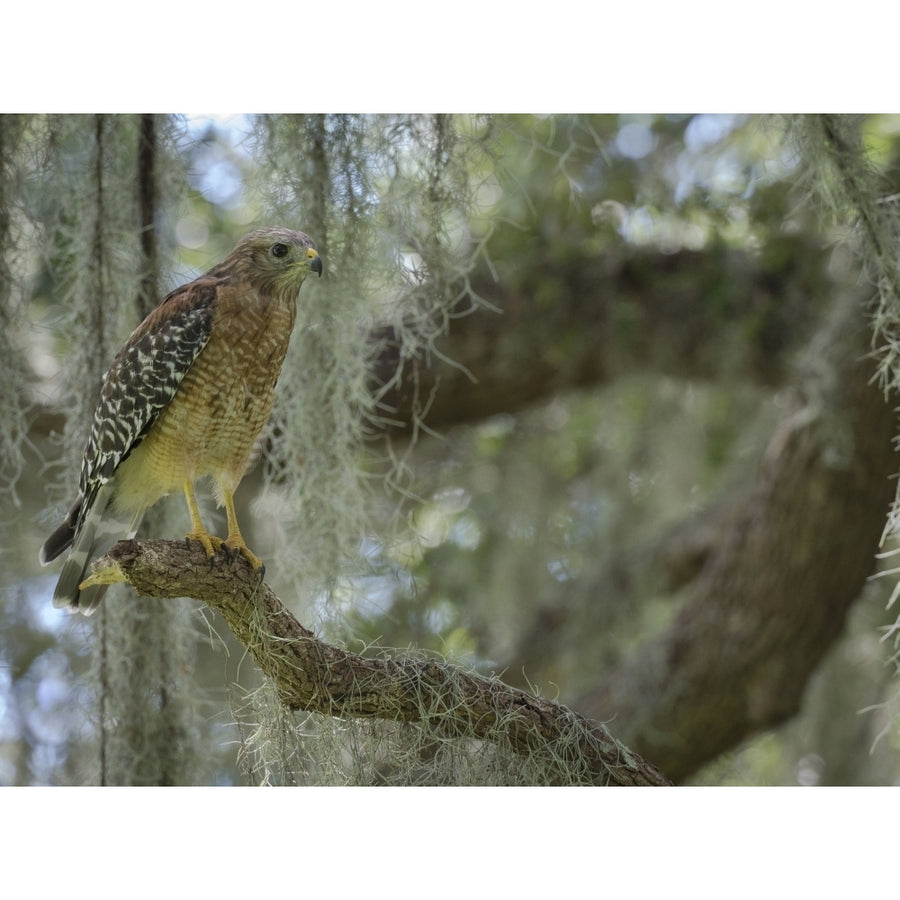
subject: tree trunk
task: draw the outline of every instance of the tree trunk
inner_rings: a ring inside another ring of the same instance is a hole
[[[772,438],[751,495],[733,517],[670,626],[642,646],[575,703],[578,708],[603,721],[614,721],[620,737],[677,781],[756,732],[782,722],[798,711],[808,679],[844,627],[845,617],[871,571],[893,492],[895,415],[871,381],[874,365],[867,359],[868,329],[861,306],[850,299],[837,310],[810,349],[810,363],[795,408]]]

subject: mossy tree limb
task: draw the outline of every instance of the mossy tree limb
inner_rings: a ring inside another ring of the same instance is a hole
[[[242,558],[229,562],[219,556],[210,564],[200,544],[181,541],[134,540],[118,542],[94,567],[106,581],[128,581],[138,594],[158,598],[192,597],[219,611],[236,637],[276,687],[285,707],[343,718],[377,718],[423,724],[438,737],[503,741],[520,754],[542,754],[556,770],[548,780],[562,784],[665,785],[667,779],[653,766],[616,741],[602,724],[592,721],[555,702],[535,696],[436,659],[417,657],[367,658],[323,642],[301,624]]]

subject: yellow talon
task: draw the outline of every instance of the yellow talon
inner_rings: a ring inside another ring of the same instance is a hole
[[[239,553],[249,562],[255,571],[265,568],[263,561],[252,552],[243,540],[239,532],[235,535],[231,535],[222,543],[230,553],[232,558]]]
[[[198,540],[206,551],[207,557],[211,560],[220,548],[224,547],[228,556],[232,559],[239,553],[248,561],[256,572],[265,571],[264,562],[250,550],[243,538],[238,525],[231,492],[224,492],[223,499],[226,511],[228,530],[228,537],[224,540],[210,534],[203,525],[191,482],[186,482],[183,487],[191,521],[192,530],[186,534],[186,540]]]
[[[187,541],[195,540],[202,544],[208,558],[212,559],[224,542],[221,538],[216,537],[203,530],[196,530],[189,532],[184,536]]]

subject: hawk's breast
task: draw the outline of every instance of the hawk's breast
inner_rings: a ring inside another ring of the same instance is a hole
[[[130,457],[120,466],[116,505],[128,509],[139,509],[205,475],[211,475],[228,490],[235,490],[248,466],[257,440],[270,415],[276,385],[287,349],[295,315],[294,305],[262,300],[253,292],[249,298],[223,292],[215,309],[209,341],[185,374],[174,395]]]

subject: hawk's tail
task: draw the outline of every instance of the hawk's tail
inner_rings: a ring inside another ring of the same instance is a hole
[[[47,540],[40,551],[40,559],[43,565],[54,559],[70,546],[71,550],[61,572],[53,597],[53,605],[89,615],[95,610],[107,588],[106,584],[79,590],[79,585],[87,576],[90,563],[109,549],[117,540],[132,538],[136,532],[142,515],[135,517],[116,513],[110,503],[113,485],[109,483],[98,490],[80,526],[75,527],[83,500],[80,496],[61,525]]]
[[[56,558],[72,544],[75,536],[77,523],[83,501],[83,495],[79,494],[78,498],[70,509],[64,521],[47,539],[41,548],[39,558],[41,565],[46,565]]]

